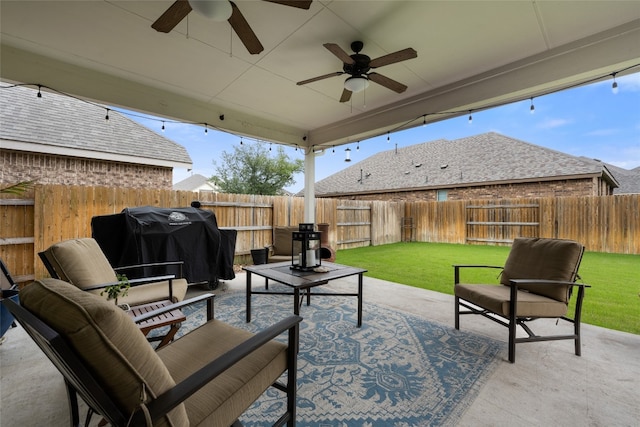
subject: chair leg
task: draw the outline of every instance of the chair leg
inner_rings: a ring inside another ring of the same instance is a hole
[[[581,337],[580,332],[581,315],[582,303],[584,296],[584,287],[580,286],[578,290],[578,294],[576,304],[574,318],[573,323],[574,321],[575,346],[575,353],[577,356],[581,356]]]
[[[455,325],[455,329],[459,330],[459,318],[460,314],[459,301],[459,297],[455,296],[455,308],[454,306],[455,317],[454,321]]]
[[[68,401],[70,416],[70,425],[73,427],[80,427],[80,420],[78,403],[77,399],[77,395],[75,390],[65,379],[65,384],[67,393]]]
[[[509,308],[509,321],[508,330],[509,328],[508,358],[511,363],[515,363],[516,341],[517,317],[516,315],[517,311],[517,287],[512,284],[511,286]]]

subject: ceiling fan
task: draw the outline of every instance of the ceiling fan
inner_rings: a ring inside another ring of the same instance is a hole
[[[215,21],[223,21],[227,20],[244,45],[251,54],[259,54],[264,48],[244,17],[234,2],[227,0],[177,0],[150,26],[160,32],[168,33],[183,19],[193,10]],[[313,0],[263,0],[269,2],[308,10]]]
[[[328,43],[322,45],[343,62],[343,71],[335,72],[298,82],[297,85],[302,85],[328,78],[345,74],[351,75],[344,81],[344,89],[339,102],[346,102],[350,100],[352,93],[361,91],[367,88],[370,80],[398,93],[404,92],[408,86],[375,72],[370,72],[371,69],[399,62],[417,57],[417,52],[412,48],[408,48],[373,59],[366,55],[360,53],[363,47],[363,42],[359,41],[355,41],[350,44],[354,54],[348,55],[338,44]]]

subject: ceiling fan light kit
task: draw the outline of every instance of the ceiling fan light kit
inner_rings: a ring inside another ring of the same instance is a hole
[[[366,89],[369,85],[369,80],[364,76],[353,76],[346,79],[344,83],[344,88],[354,93],[360,92]]]
[[[231,16],[233,10],[231,4],[228,0],[188,0],[189,4],[194,11],[214,21],[219,22],[227,21]]]

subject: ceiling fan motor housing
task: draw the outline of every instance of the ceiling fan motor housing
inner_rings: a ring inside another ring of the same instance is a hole
[[[362,54],[357,53],[349,56],[354,60],[354,64],[343,64],[343,70],[344,72],[353,76],[363,75],[370,71],[369,64],[371,60],[369,56]]]

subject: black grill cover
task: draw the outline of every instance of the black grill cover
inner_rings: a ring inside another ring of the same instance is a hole
[[[197,283],[208,282],[210,288],[216,288],[218,279],[230,280],[235,277],[233,270],[233,258],[235,250],[236,230],[219,230],[214,212],[191,207],[185,208],[160,208],[148,207],[126,208],[119,214],[92,217],[92,236],[99,244],[112,266],[117,267],[147,263],[171,261],[183,261],[183,275],[189,283]],[[170,274],[166,270],[153,272],[146,270],[144,275]]]

